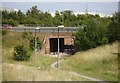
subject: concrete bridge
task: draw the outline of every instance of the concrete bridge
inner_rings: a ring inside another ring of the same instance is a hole
[[[27,31],[34,32],[37,31],[35,32],[48,33],[48,32],[51,33],[58,32],[58,27],[15,27],[9,31],[20,32],[22,32]],[[62,33],[71,32],[71,33],[75,32],[78,27],[65,27],[60,29],[59,28],[59,32],[64,32]],[[38,28],[40,29],[37,29]]]
[[[43,43],[45,49],[45,53],[54,53],[55,54],[58,50],[58,33],[51,33],[47,34],[44,38],[44,42]],[[60,52],[66,52],[67,54],[68,50],[70,50],[72,51],[74,48],[74,41],[72,37],[72,33],[59,33],[59,39],[60,45],[59,43],[60,48]]]
[[[37,28],[36,30],[36,27],[26,27],[18,28],[20,27],[16,28],[18,27],[14,28],[14,29],[10,31],[18,32],[31,31],[29,32],[43,33],[44,35],[43,44],[46,55],[48,53],[53,53],[53,54],[57,53],[58,49],[58,27],[39,27],[39,29]],[[62,52],[64,52],[68,53],[69,51],[69,53],[74,51],[74,39],[72,38],[72,34],[74,31],[75,33],[78,27],[63,27],[65,28],[60,28],[59,31],[59,39],[60,45],[59,43],[60,48],[60,52],[64,53]]]

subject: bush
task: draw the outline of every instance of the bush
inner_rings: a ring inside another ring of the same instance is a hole
[[[14,48],[14,59],[18,61],[25,61],[26,60],[27,61],[30,57],[30,55],[28,49],[21,44],[22,45],[19,45],[15,47]]]
[[[14,26],[18,26],[19,25],[18,21],[16,21],[12,19],[4,19],[2,22],[2,24],[6,24]]]
[[[30,50],[34,50],[35,48],[35,38],[34,37],[32,37],[34,38],[29,41],[30,43],[30,44],[29,46]],[[39,37],[36,38],[37,39],[37,48],[38,50],[42,48],[42,43],[39,39]]]
[[[29,48],[32,52],[35,48],[35,39],[34,38],[30,40],[29,41],[30,45],[29,43]]]
[[[100,21],[101,20],[97,21],[95,20],[97,19],[90,19],[92,18],[88,19],[89,20],[85,22],[87,23],[85,24],[77,30],[77,32],[73,34],[75,37],[75,50],[77,51],[84,50],[88,50],[89,49],[94,48],[100,45],[107,44],[109,40],[108,37],[108,27],[107,29],[106,24],[103,24],[104,20]]]
[[[2,31],[2,35],[5,35],[9,32],[7,31],[9,30],[5,29],[3,30]]]
[[[41,49],[42,47],[42,43],[37,36],[37,49]]]
[[[32,32],[27,32],[27,31],[23,33],[23,38],[27,38],[29,40],[33,39],[33,37]]]
[[[32,33],[33,32],[24,32],[23,34],[23,38],[27,38],[29,41],[29,47],[30,51],[36,50],[35,49],[35,38]],[[41,49],[42,47],[42,43],[39,39],[39,37],[36,38],[37,44],[37,49]]]

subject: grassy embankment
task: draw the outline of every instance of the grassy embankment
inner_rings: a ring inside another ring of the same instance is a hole
[[[89,50],[84,52],[79,52],[77,53],[73,56],[65,58],[66,59],[61,62],[61,69],[63,69],[59,74],[55,71],[50,70],[50,64],[56,61],[57,61],[57,59],[46,56],[44,56],[45,54],[38,53],[37,56],[34,56],[34,52],[30,54],[32,54],[32,56],[29,61],[18,62],[14,61],[12,57],[13,55],[13,50],[15,46],[21,43],[27,46],[29,45],[27,39],[23,39],[22,34],[23,33],[9,32],[7,35],[3,36],[3,44],[2,56],[3,54],[2,60],[4,64],[3,65],[3,80],[86,80],[86,79],[75,76],[70,75],[69,72],[70,71],[74,71],[84,75],[97,78],[103,80],[118,80],[117,75],[118,77],[118,58],[116,54],[118,51],[118,43],[114,43],[111,45],[106,45],[98,47],[94,49]],[[42,36],[40,36],[41,38],[42,40]],[[15,76],[17,75],[18,77]],[[39,67],[39,71],[38,69]],[[32,73],[29,73],[30,72]]]
[[[2,35],[0,30],[0,82],[2,82],[2,63],[1,65],[2,61]]]
[[[44,80],[77,80],[81,81],[80,80],[84,81],[85,79],[85,81],[88,79],[81,78],[77,76],[70,75],[68,71],[60,71],[60,73],[57,72],[57,70],[54,70],[54,71],[50,69],[50,66],[52,63],[57,61],[57,59],[55,58],[50,57],[46,56],[45,55],[43,52],[36,53],[36,54],[35,56],[34,52],[31,52],[32,57],[28,61],[24,61],[20,62],[13,60],[13,55],[14,47],[19,44],[24,44],[22,45],[28,46],[29,44],[28,40],[23,38],[22,35],[24,33],[13,32],[9,32],[9,33],[2,37],[3,38],[2,42],[3,42],[2,52],[3,58],[2,56],[3,66],[3,80],[8,81],[17,81],[21,80],[23,81],[28,80],[26,81],[33,80],[39,80],[37,81]],[[44,38],[43,37],[43,35],[39,34],[40,39]]]
[[[36,53],[36,57],[34,51],[29,53],[32,55],[29,61],[18,62],[18,61],[13,60],[13,57],[14,47],[20,44],[22,44],[28,47],[29,45],[29,41],[27,39],[23,38],[23,33],[19,32],[9,32],[9,33],[3,36],[2,39],[3,37],[2,42],[2,56],[3,54],[2,61],[5,62],[14,63],[18,64],[22,64],[31,66],[35,66],[39,67],[40,65],[41,68],[45,68],[45,69],[49,68],[49,65],[55,61],[56,61],[56,58],[53,58],[49,57],[43,55],[46,55],[42,52],[43,53],[40,52]],[[39,34],[40,39],[42,40],[43,39],[43,35],[41,34]]]
[[[65,58],[65,59],[66,60],[62,61],[61,66],[62,69],[66,70],[70,70],[75,71],[81,74],[96,78],[103,80],[112,81],[117,81],[118,79],[118,54],[117,56],[118,50],[118,42],[114,43],[111,44],[113,45],[106,45],[100,46],[96,48],[88,50],[88,51],[79,52],[77,53],[73,56]]]
[[[23,81],[59,81],[63,80],[70,81],[74,80],[75,82],[75,80],[80,81],[86,81],[88,80],[77,76],[74,76],[68,73],[70,72],[66,71],[62,71],[62,69],[58,74],[58,71],[54,70],[55,71],[51,70],[43,70],[36,68],[38,67],[24,65],[16,64],[12,64],[4,63],[3,66],[3,80],[8,81],[18,81],[22,80]]]

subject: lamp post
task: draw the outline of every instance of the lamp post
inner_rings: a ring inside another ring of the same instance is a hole
[[[36,31],[39,30],[39,27],[36,27],[35,29],[35,53],[37,49],[37,32]]]
[[[59,29],[64,27],[65,26],[62,25],[58,26],[58,71],[60,71],[60,53],[59,55],[60,51],[60,49],[59,46],[60,48],[59,43],[60,45],[59,38]]]

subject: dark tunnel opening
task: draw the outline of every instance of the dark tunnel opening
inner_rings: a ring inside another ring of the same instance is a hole
[[[50,52],[58,52],[58,38],[50,38]],[[59,42],[60,52],[64,52],[64,38],[59,38]]]

